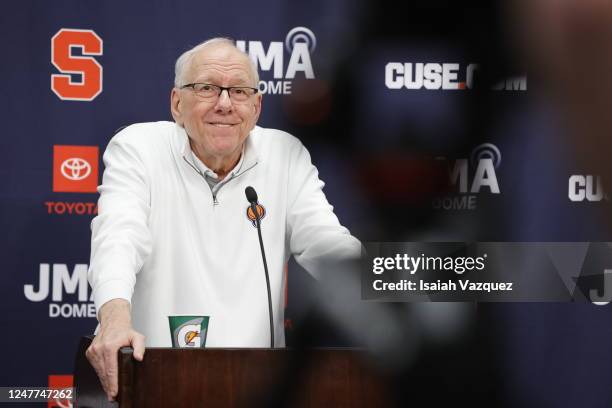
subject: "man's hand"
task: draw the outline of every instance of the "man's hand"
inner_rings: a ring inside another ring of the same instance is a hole
[[[123,299],[113,299],[102,306],[99,311],[100,328],[92,343],[86,352],[86,356],[94,368],[108,397],[109,401],[114,400],[118,392],[118,351],[121,347],[130,346],[134,349],[134,358],[139,361],[143,359],[145,347],[145,339],[143,335],[132,329],[129,303]]]

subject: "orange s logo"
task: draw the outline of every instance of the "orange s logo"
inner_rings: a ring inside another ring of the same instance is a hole
[[[248,207],[247,208],[246,213],[247,217],[254,227],[256,227],[256,218],[255,214],[250,206]],[[266,214],[266,210],[265,209],[262,205],[258,204],[256,204],[256,209],[258,216],[259,220],[261,221]]]
[[[51,89],[61,100],[92,101],[102,92],[102,67],[92,55],[102,55],[103,47],[103,40],[92,30],[86,30],[61,28],[51,39],[51,56],[53,65],[63,74],[51,74]],[[71,53],[73,48],[80,48],[82,56],[75,56]],[[80,74],[80,79],[74,81],[70,74]]]

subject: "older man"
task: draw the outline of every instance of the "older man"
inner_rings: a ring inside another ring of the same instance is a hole
[[[266,284],[256,230],[248,214],[244,187],[253,186],[265,211],[261,224],[268,260],[276,345],[284,345],[283,310],[284,265],[291,253],[311,273],[317,271],[318,262],[329,256],[351,256],[359,253],[360,244],[339,222],[322,191],[323,186],[307,151],[297,139],[286,133],[255,126],[262,108],[262,96],[257,92],[258,77],[256,69],[248,57],[228,39],[211,39],[184,53],[176,62],[175,83],[171,93],[171,111],[175,122],[142,123],[127,127],[111,140],[104,155],[106,168],[100,189],[99,213],[92,223],[92,247],[89,277],[100,324],[97,335],[87,353],[110,399],[117,394],[117,351],[120,346],[132,345],[136,359],[143,359],[145,346],[171,346],[167,319],[170,315],[193,314],[210,316],[207,345],[233,347],[267,347],[270,343]]]

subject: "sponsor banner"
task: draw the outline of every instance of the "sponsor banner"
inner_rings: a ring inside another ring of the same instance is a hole
[[[90,193],[96,193],[98,184],[98,172],[99,150],[98,146],[77,146],[55,145],[53,152],[53,192],[67,192]]]
[[[96,318],[96,313],[93,298],[93,294],[87,280],[88,264],[75,264],[71,271],[68,264],[53,263],[55,264],[41,263],[39,267],[39,277],[37,282],[25,284],[23,293],[26,299],[30,302],[41,304],[41,311],[44,309],[49,318],[71,319],[76,318]]]
[[[598,175],[572,175],[569,177],[568,188],[568,197],[571,202],[593,202],[610,201],[602,186],[602,178]]]
[[[500,185],[496,171],[502,163],[502,156],[500,150],[493,143],[484,143],[474,148],[469,158],[461,158],[454,160],[449,160],[441,156],[436,160],[445,161],[448,169],[449,192],[433,199],[432,206],[435,210],[473,210],[477,209],[479,199],[484,195],[501,195]]]
[[[479,65],[474,63],[466,64],[457,63],[419,62],[388,62],[385,66],[385,86],[389,89],[398,90],[402,89],[413,90],[468,90],[477,88]],[[519,76],[505,79],[492,86],[492,90],[509,91],[527,91],[527,76]]]
[[[265,42],[254,40],[236,40],[236,47],[247,53],[260,72],[259,91],[264,94],[291,94],[293,81],[295,78],[314,79],[315,75],[311,56],[317,45],[316,35],[308,27],[294,27],[287,34],[284,41],[277,41]]]
[[[467,243],[424,243],[407,242],[403,243],[366,243],[361,268],[363,300],[425,302],[473,301],[502,302],[572,302],[576,301],[606,304],[612,299],[612,243],[564,242],[503,243],[499,242]]]
[[[97,204],[93,202],[79,202],[57,201],[45,201],[44,205],[46,208],[47,214],[54,215],[97,215]]]
[[[54,145],[53,150],[53,174],[52,191],[56,193],[97,193],[99,174],[99,146]],[[63,216],[97,215],[97,202],[75,201],[54,201],[50,200],[42,203],[48,215]]]

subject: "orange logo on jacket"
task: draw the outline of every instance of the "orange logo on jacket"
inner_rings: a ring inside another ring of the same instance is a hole
[[[253,211],[251,206],[248,206],[246,212],[247,217],[251,222],[254,227],[256,227],[257,226],[255,214]],[[257,213],[259,217],[260,222],[264,217],[266,213],[265,208],[260,204],[256,204],[256,207]]]

